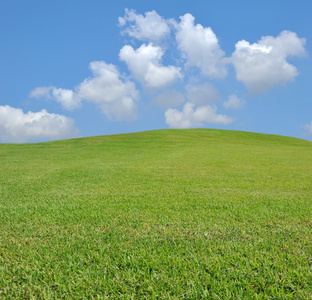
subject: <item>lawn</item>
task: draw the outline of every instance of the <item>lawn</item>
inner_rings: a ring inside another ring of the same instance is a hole
[[[243,299],[312,299],[312,142],[288,137],[243,132],[202,129],[162,130],[31,144],[0,144],[0,299]]]

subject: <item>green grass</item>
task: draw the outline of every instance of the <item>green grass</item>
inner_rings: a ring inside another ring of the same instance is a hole
[[[220,299],[312,299],[312,142],[293,138],[242,132],[200,129],[190,130],[164,130],[33,144],[0,144],[0,299]]]

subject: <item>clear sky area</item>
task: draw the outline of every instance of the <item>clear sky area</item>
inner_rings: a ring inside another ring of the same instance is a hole
[[[312,0],[216,1],[202,0],[176,1],[33,0],[0,0],[0,142],[5,143],[33,142],[171,128],[211,128],[257,132],[290,136],[312,140]]]

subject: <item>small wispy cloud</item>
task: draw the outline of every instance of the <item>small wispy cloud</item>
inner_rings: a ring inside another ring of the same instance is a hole
[[[202,84],[187,84],[185,88],[187,92],[187,97],[189,101],[197,105],[204,105],[218,102],[222,99],[220,94],[217,88],[210,82],[206,82]]]
[[[246,102],[245,100],[239,98],[234,94],[233,94],[229,96],[227,101],[223,102],[223,107],[226,109],[233,109],[237,110],[243,108],[245,106]]]
[[[201,127],[207,124],[221,124],[225,125],[233,122],[234,119],[226,115],[217,114],[217,110],[216,106],[209,105],[196,107],[194,103],[187,102],[184,106],[182,112],[177,109],[169,109],[165,112],[165,116],[166,122],[171,128],[182,128]]]
[[[305,136],[303,137],[310,138],[308,139],[312,138],[312,120],[311,122],[306,124],[302,126],[304,131],[303,135]]]
[[[171,90],[167,90],[155,96],[152,100],[153,103],[157,105],[165,108],[169,108],[176,107],[185,102],[185,96],[181,93],[173,89],[169,89]]]
[[[81,107],[81,100],[74,91],[67,89],[58,88],[51,86],[49,87],[38,87],[31,91],[29,95],[32,98],[42,98],[51,99],[56,101],[60,103],[64,109],[69,110],[73,110]]]

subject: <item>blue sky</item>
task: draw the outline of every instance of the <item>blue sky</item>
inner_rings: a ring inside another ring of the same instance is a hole
[[[86,1],[68,0],[3,0],[0,4],[0,142],[32,142],[168,128],[214,128],[258,132],[290,136],[312,140],[312,79],[311,42],[312,38],[311,1],[209,1],[205,0],[181,1],[110,1],[90,0]]]

